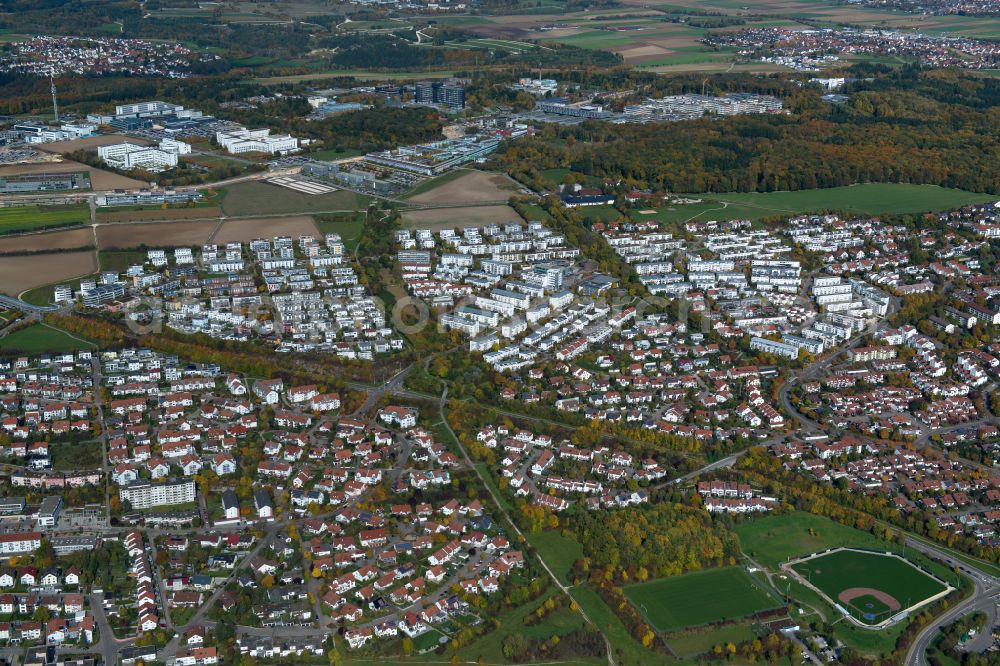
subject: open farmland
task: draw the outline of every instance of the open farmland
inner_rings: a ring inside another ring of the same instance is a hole
[[[256,238],[279,236],[280,235],[296,238],[301,235],[317,235],[318,231],[312,217],[307,215],[296,216],[235,219],[226,220],[221,227],[213,237],[212,241],[220,244],[235,241],[247,242]]]
[[[780,602],[764,589],[762,584],[750,577],[742,567],[729,567],[720,569],[711,569],[674,577],[666,578],[626,587],[624,592],[629,601],[642,612],[657,631],[662,632],[686,627],[739,618],[781,606]]]
[[[91,181],[92,189],[96,191],[104,191],[118,189],[135,189],[148,187],[148,183],[109,172],[76,162],[64,160],[60,162],[50,162],[0,166],[0,175],[6,176],[48,172],[55,173],[78,172],[89,172]]]
[[[88,223],[90,218],[89,211],[86,205],[49,206],[23,206],[8,208],[0,208],[0,235],[24,232],[52,227],[67,226]]]
[[[104,135],[64,141],[58,141],[39,145],[37,149],[46,152],[63,155],[80,150],[94,150],[101,146],[116,144],[126,141],[130,143],[142,145],[151,145],[152,142],[145,139],[128,137],[121,135]]]
[[[94,235],[91,228],[77,228],[69,230],[0,238],[0,255],[14,253],[37,252],[82,248],[94,246]]]
[[[445,176],[421,183],[407,200],[416,204],[436,204],[475,203],[487,201],[504,201],[519,190],[518,184],[504,174],[490,173],[474,170],[457,170]]]
[[[438,230],[449,228],[459,228],[471,226],[481,226],[492,223],[501,224],[509,222],[522,223],[522,218],[508,205],[495,205],[493,206],[480,206],[458,207],[405,211],[402,215],[404,224],[409,228]]]
[[[190,221],[101,225],[97,230],[99,247],[103,249],[124,249],[142,246],[159,247],[194,246],[207,242],[218,223],[211,220],[204,221]]]
[[[239,216],[315,213],[359,210],[367,208],[368,198],[345,190],[339,190],[327,194],[315,195],[308,195],[283,187],[255,181],[247,181],[228,186],[223,208],[226,215]]]
[[[0,291],[11,296],[16,296],[24,291],[48,284],[56,283],[92,273],[96,270],[96,254],[93,250],[85,251],[10,256],[0,258]]]
[[[96,217],[98,223],[112,223],[169,220],[217,218],[222,216],[222,209],[217,206],[206,206],[208,207],[174,208],[145,207],[141,209],[123,209],[107,208],[99,209]]]

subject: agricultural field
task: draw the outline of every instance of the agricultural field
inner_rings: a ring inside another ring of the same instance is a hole
[[[0,255],[18,253],[44,252],[48,251],[74,249],[89,247],[94,247],[94,235],[91,228],[74,228],[74,229],[0,238]]]
[[[121,143],[126,140],[130,143],[141,145],[152,145],[151,141],[140,138],[127,137],[123,135],[103,135],[65,141],[52,142],[38,145],[38,149],[45,152],[62,155],[81,150],[94,150],[101,146]]]
[[[177,247],[202,245],[207,242],[218,224],[216,220],[189,221],[119,224],[102,225],[97,227],[98,244],[101,249],[127,249],[141,246],[158,247]]]
[[[645,8],[658,8],[666,12],[674,12],[689,8],[732,16],[752,18],[758,16],[781,17],[787,19],[800,19],[812,22],[831,24],[851,24],[913,30],[996,39],[1000,34],[1000,20],[991,17],[950,15],[952,16],[932,16],[866,7],[853,4],[840,4],[834,1],[798,0],[763,0],[750,4],[736,0],[677,0],[651,5],[641,0],[623,0],[625,5],[640,5]]]
[[[96,269],[96,254],[92,249],[87,251],[48,253],[2,257],[0,261],[0,291],[10,296],[18,296],[21,292],[43,286],[62,282],[93,273]],[[51,300],[52,294],[50,290],[43,304]],[[45,266],[44,270],[39,270],[39,266]]]
[[[226,215],[235,216],[273,215],[318,213],[363,210],[367,207],[368,198],[343,189],[320,195],[308,195],[275,185],[253,181],[247,181],[228,186],[222,208]]]
[[[60,206],[23,206],[7,208],[0,208],[0,235],[18,233],[51,227],[70,226],[89,222],[89,210],[87,205],[74,205]]]
[[[423,182],[413,189],[407,201],[416,204],[448,204],[467,203],[472,204],[488,201],[505,201],[521,188],[517,183],[504,174],[490,173],[475,170],[457,169],[441,177]]]
[[[294,216],[255,218],[227,219],[218,230],[212,238],[213,242],[222,244],[234,241],[247,242],[256,238],[279,236],[289,236],[296,238],[301,235],[317,236],[318,232],[312,217],[307,215],[296,215]]]
[[[917,605],[947,589],[944,585],[900,556],[846,549],[839,550],[791,563],[790,567],[826,596],[829,603],[837,603],[848,610],[855,618],[867,624],[876,624],[886,620],[899,611]]]
[[[135,189],[148,187],[148,183],[76,162],[65,160],[58,162],[48,162],[0,166],[0,175],[4,176],[43,173],[89,172],[93,191],[105,191],[117,189]]]
[[[491,206],[479,206],[457,207],[405,211],[402,215],[405,226],[412,229],[425,229],[438,230],[448,228],[459,228],[473,226],[481,226],[492,223],[501,224],[509,222],[523,223],[522,219],[512,207],[505,205],[495,205]]]
[[[201,206],[177,208],[147,207],[142,207],[111,208],[99,208],[96,217],[97,223],[119,223],[149,221],[218,218],[222,216],[222,209],[218,206]]]
[[[35,354],[60,351],[75,351],[83,349],[93,349],[94,345],[71,335],[61,330],[50,327],[44,324],[35,324],[5,336],[0,337],[0,353],[18,352],[26,354]]]
[[[742,566],[711,569],[624,587],[625,596],[643,613],[654,628],[660,632],[745,617],[761,611],[773,609],[781,606],[781,602],[763,587],[762,583],[750,577]]]

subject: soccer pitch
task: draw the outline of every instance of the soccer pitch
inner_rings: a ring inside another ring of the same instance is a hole
[[[712,569],[625,587],[624,592],[631,603],[638,608],[657,631],[664,632],[680,628],[745,617],[754,613],[779,607],[781,603],[766,590],[741,567],[730,567],[719,569]]]

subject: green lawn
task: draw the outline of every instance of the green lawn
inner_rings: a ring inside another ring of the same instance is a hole
[[[998,200],[997,196],[929,185],[889,184],[863,184],[854,186],[786,192],[762,193],[740,193],[704,195],[721,203],[759,209],[761,216],[774,215],[788,215],[829,209],[861,214],[890,214],[913,213],[948,210],[972,203],[980,203]]]
[[[858,214],[891,214],[914,213],[954,209],[967,204],[994,201],[1000,197],[926,185],[892,184],[867,184],[847,187],[767,193],[706,193],[685,195],[702,201],[694,204],[664,206],[656,209],[648,209],[639,204],[630,215],[635,221],[654,220],[666,222],[682,222],[690,220],[719,220],[746,219],[755,220],[834,210]],[[641,214],[638,210],[655,210],[655,214]]]
[[[651,663],[656,663],[659,658],[656,654],[642,646],[631,634],[614,612],[594,590],[584,585],[572,588],[571,594],[580,607],[605,635],[611,643],[616,659],[616,663],[620,666],[644,666]]]
[[[76,351],[83,349],[93,349],[96,345],[76,339],[65,332],[42,324],[36,324],[0,338],[0,353],[8,354],[12,353],[35,354],[51,352]]]
[[[584,555],[582,546],[572,538],[564,536],[557,530],[527,535],[528,541],[535,548],[546,563],[565,585],[570,583],[569,574],[574,563]]]
[[[542,170],[538,173],[546,180],[550,189],[556,190],[563,182],[563,178],[569,174],[574,174],[583,186],[599,186],[603,183],[601,178],[580,173],[568,168],[552,168]]]
[[[96,468],[101,466],[103,462],[103,450],[99,441],[66,443],[54,443],[49,447],[52,460],[52,465],[55,470],[67,470]]]
[[[729,641],[735,644],[754,639],[755,635],[751,624],[745,623],[698,629],[680,632],[665,638],[671,650],[679,657],[690,657],[700,655],[710,651],[717,645],[725,646]]]
[[[788,514],[767,516],[739,523],[734,528],[741,541],[743,552],[756,561],[772,570],[778,569],[780,564],[787,560],[834,547],[856,547],[886,550],[888,544],[868,533],[845,526],[821,516],[805,513]]]
[[[120,273],[125,272],[132,264],[143,265],[147,255],[146,251],[136,250],[126,250],[122,251],[114,250],[100,250],[98,253],[98,260],[101,271],[115,271]]]
[[[0,208],[0,235],[35,230],[44,228],[66,226],[88,223],[90,219],[89,208],[85,205],[75,205],[43,206],[31,205],[26,206],[7,208]]]
[[[551,613],[541,622],[533,626],[525,626],[522,619],[540,606],[550,597],[560,595],[554,590],[549,593],[519,606],[503,611],[496,619],[499,624],[498,628],[459,651],[459,658],[473,664],[482,658],[489,664],[505,664],[502,648],[504,638],[510,634],[518,634],[529,639],[549,638],[554,635],[562,636],[583,627],[585,623],[579,612],[574,611],[567,605]],[[605,658],[569,661],[574,664],[592,663],[596,664],[607,663]],[[430,654],[426,657],[440,660],[441,656]]]
[[[656,630],[662,632],[692,626],[745,617],[759,611],[775,608],[781,605],[759,582],[751,578],[742,567],[729,567],[718,569],[711,569],[629,586],[624,589],[625,595],[647,618]]]
[[[337,233],[341,236],[347,252],[353,252],[359,240],[364,229],[366,218],[366,212],[360,211],[356,213],[328,216],[318,215],[314,219],[321,233]]]
[[[327,194],[315,195],[308,195],[286,188],[259,182],[249,181],[228,186],[223,208],[227,215],[242,216],[281,214],[305,214],[321,212],[352,211],[367,209],[369,198],[344,190],[339,190]]]
[[[909,563],[889,555],[848,550],[840,550],[794,565],[794,570],[823,592],[832,600],[837,601],[841,592],[853,588],[868,588],[886,593],[897,601],[901,609],[939,593],[945,589],[943,585]],[[850,604],[842,603],[857,617],[872,624],[888,618],[895,609],[871,595],[864,595],[853,600]]]

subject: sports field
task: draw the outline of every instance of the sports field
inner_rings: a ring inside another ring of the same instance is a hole
[[[61,351],[76,351],[82,349],[93,349],[94,345],[72,336],[65,332],[42,324],[35,324],[0,338],[0,352],[9,353],[18,352],[26,354],[34,354]]]
[[[875,624],[889,618],[893,613],[919,603],[945,590],[942,584],[907,561],[894,555],[843,549],[791,564],[792,569],[827,596],[829,600],[848,609],[854,617],[868,624]]]
[[[625,596],[642,612],[653,627],[660,632],[748,616],[756,612],[780,607],[781,603],[768,592],[741,567],[729,567],[720,569],[711,569],[630,586],[624,589]]]

